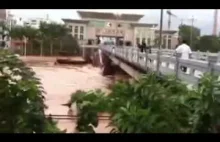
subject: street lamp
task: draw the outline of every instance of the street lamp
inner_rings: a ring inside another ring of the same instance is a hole
[[[161,47],[162,39],[162,35],[163,21],[163,9],[161,9],[160,14],[160,24],[159,37],[159,50]]]

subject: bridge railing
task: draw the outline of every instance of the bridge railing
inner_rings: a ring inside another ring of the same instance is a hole
[[[153,53],[149,54],[148,52],[146,53],[139,52],[139,51],[133,48],[113,48],[115,49],[105,46],[104,46],[100,48],[105,52],[109,53],[111,56],[115,56],[121,59],[146,71],[150,69],[150,70],[154,71],[159,72],[164,75],[174,75],[178,78],[188,83],[193,84],[197,84],[202,74],[206,72],[211,72],[215,74],[219,74],[220,72],[220,66],[218,63],[217,65],[218,56],[214,55],[209,55],[207,59],[207,61],[198,60],[194,59],[182,59],[180,58],[180,54],[175,55],[177,56],[172,56],[161,54],[161,51],[156,52],[158,53]],[[187,71],[185,72],[181,71],[181,66],[187,67]],[[161,63],[157,62],[158,58],[159,56]],[[159,68],[157,68],[158,63],[159,64]]]
[[[206,51],[208,52],[193,51],[192,54],[192,59],[207,61],[208,61],[208,57],[209,55],[214,56],[218,56],[218,58],[220,58],[220,52],[218,53],[213,53]],[[166,55],[170,55],[171,56],[174,54],[175,50],[169,49],[161,49],[162,54]],[[156,54],[158,50],[157,48],[152,48],[151,51]],[[220,61],[220,60],[217,60],[219,61]]]

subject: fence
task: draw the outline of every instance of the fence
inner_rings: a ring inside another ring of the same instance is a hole
[[[80,50],[77,42],[70,38],[66,38],[62,40],[54,40],[53,42],[46,40],[41,41],[35,40],[30,41],[26,44],[22,43],[22,41],[19,45],[13,44],[11,44],[11,50],[18,54],[19,54],[23,56],[27,55],[28,56],[57,56],[62,51],[64,51],[71,55],[79,55]]]
[[[106,52],[110,53],[110,55],[112,55],[122,59],[138,67],[147,71],[149,69],[153,71],[159,72],[163,75],[175,75],[177,78],[182,80],[190,84],[197,84],[202,74],[206,72],[210,72],[214,74],[219,74],[220,72],[220,66],[218,63],[217,65],[218,56],[216,55],[208,55],[207,60],[207,61],[198,60],[194,59],[181,59],[179,53],[175,56],[169,56],[166,54],[162,54],[163,50],[158,50],[156,54],[154,53],[149,54],[148,52],[144,53],[140,52],[137,50],[133,48],[117,48],[117,47],[113,49],[107,46],[102,46],[101,49]],[[186,73],[181,70],[180,66],[184,66],[188,68]],[[157,62],[158,58],[162,62]]]

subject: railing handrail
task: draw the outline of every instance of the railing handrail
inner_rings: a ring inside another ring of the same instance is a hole
[[[149,69],[154,70],[152,71],[157,71],[164,75],[170,75],[174,74],[177,78],[182,79],[182,80],[191,84],[197,84],[199,80],[200,76],[196,75],[196,72],[204,73],[206,72],[210,72],[214,74],[219,74],[220,72],[220,66],[218,63],[217,65],[218,56],[216,55],[211,54],[207,55],[207,60],[199,60],[195,58],[191,59],[181,59],[179,54],[177,52],[177,56],[170,56],[166,54],[161,54],[159,53],[164,51],[162,50],[161,50],[155,54],[156,53],[152,53],[144,52],[145,53],[139,52],[140,51],[136,48],[123,48],[115,47],[114,49],[108,46],[102,46],[101,49],[106,52],[110,53],[110,55],[112,55],[122,59],[126,61],[147,71]],[[187,67],[189,72],[186,73],[182,72],[180,68],[182,66],[183,66]],[[157,57],[159,56],[156,54],[159,54],[161,62],[157,63]],[[156,67],[157,64],[160,64],[159,65],[159,71]],[[172,68],[169,66],[173,65],[173,67]],[[162,64],[165,63],[165,65]]]

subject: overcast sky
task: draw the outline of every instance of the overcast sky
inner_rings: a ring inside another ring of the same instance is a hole
[[[194,25],[202,29],[202,34],[211,34],[212,32],[213,26],[214,10],[208,9],[209,10],[205,9],[198,10],[200,9],[192,10],[194,9],[186,10],[182,9],[174,10],[172,8],[171,12],[178,16],[180,18],[172,18],[171,28],[173,29],[177,29],[179,24],[180,24],[180,19],[187,19],[192,18],[193,15],[195,19]],[[31,10],[26,9],[24,10],[20,9],[18,10],[12,9],[11,12],[13,14],[17,17],[32,18],[30,17],[37,18],[46,17],[47,13],[48,14],[50,19],[55,20],[53,21],[61,22],[61,18],[64,18],[79,19],[79,18],[76,12],[78,10],[64,9],[66,10],[60,9],[34,9],[36,10],[30,9]],[[159,25],[160,15],[160,10],[152,9],[154,10],[144,9],[146,10],[136,9],[127,9],[129,10],[121,9],[111,9],[105,10],[100,9],[96,10],[97,9],[85,10],[81,9],[79,10],[88,11],[104,12],[123,13],[138,14],[142,14],[146,15],[141,19],[141,22],[148,23],[158,23]],[[163,25],[164,29],[167,29],[167,23],[168,15],[166,14],[166,10],[164,10],[164,21]],[[185,20],[184,23],[189,24],[190,24],[190,21]],[[219,24],[217,25],[220,25],[220,21]]]

